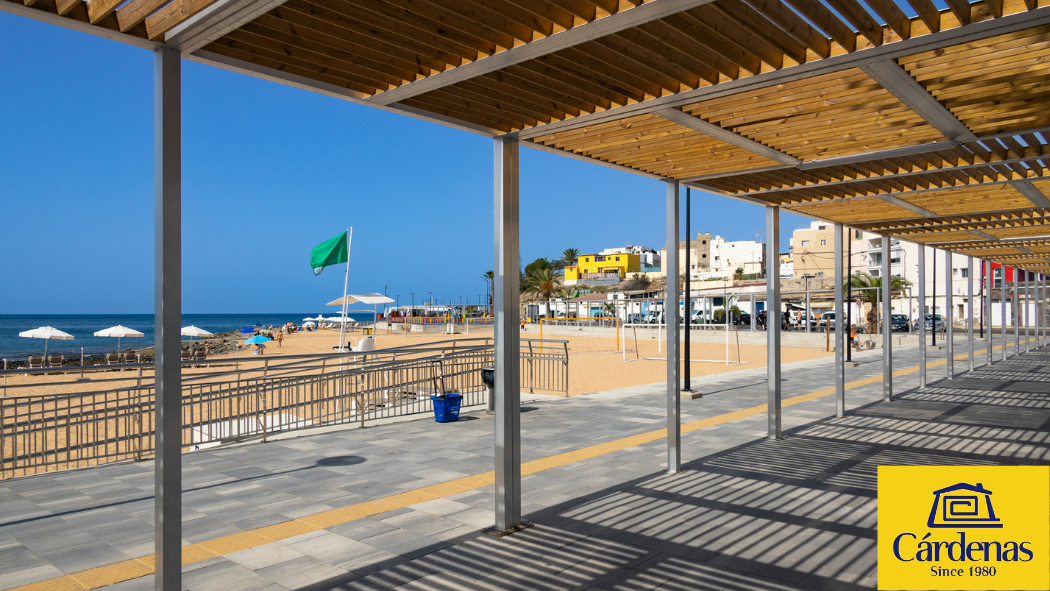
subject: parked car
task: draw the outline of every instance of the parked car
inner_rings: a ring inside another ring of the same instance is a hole
[[[659,324],[663,322],[663,314],[659,312],[653,312],[646,315],[644,322],[651,324]]]
[[[945,330],[945,321],[942,315],[927,314],[925,317],[925,326],[927,330],[941,331]]]
[[[826,312],[821,315],[817,326],[822,329],[826,329],[827,327],[834,328],[835,326],[835,312]]]
[[[910,332],[910,326],[906,315],[900,314],[891,314],[891,330],[898,332]]]
[[[734,324],[744,326],[750,326],[751,322],[751,315],[745,312],[740,312],[734,320]]]
[[[626,323],[631,324],[637,324],[646,322],[644,314],[638,313],[632,313],[627,315]]]

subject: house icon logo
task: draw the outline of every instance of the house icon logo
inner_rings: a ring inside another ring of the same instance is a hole
[[[972,485],[965,483],[959,483],[933,492],[934,498],[933,506],[927,524],[928,528],[1002,528],[1003,524],[995,515],[991,499],[992,491],[986,489],[979,483]]]

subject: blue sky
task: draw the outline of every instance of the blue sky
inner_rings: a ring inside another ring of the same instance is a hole
[[[355,228],[349,292],[383,292],[419,302],[428,297],[475,301],[486,289],[479,275],[492,268],[492,140],[210,67],[183,61],[183,308],[186,313],[311,311],[341,294],[343,274],[333,267],[314,278],[309,265],[309,249],[351,226]],[[153,305],[153,188],[152,55],[149,51],[0,12],[0,139],[0,251],[6,256],[0,313],[151,313]],[[524,264],[538,257],[556,257],[568,246],[588,253],[628,242],[659,248],[665,241],[662,182],[525,148],[521,152],[521,254]],[[765,223],[761,207],[693,191],[693,231],[710,231],[731,239],[753,239]],[[782,216],[782,250],[786,250],[791,230],[809,223],[804,217]]]

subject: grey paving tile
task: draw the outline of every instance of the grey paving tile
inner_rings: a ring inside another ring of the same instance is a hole
[[[357,576],[343,569],[312,557],[305,556],[290,560],[256,570],[255,573],[290,589],[295,589],[323,584],[327,587],[356,577]]]
[[[281,543],[271,543],[225,555],[226,559],[237,563],[251,570],[256,570],[305,556],[303,554]]]
[[[216,564],[188,572],[183,573],[183,586],[192,591],[252,591],[268,586],[274,582],[238,564],[228,561],[223,561]]]
[[[289,548],[301,553],[324,561],[330,564],[339,565],[359,557],[374,553],[378,547],[329,532],[325,532],[318,536],[288,544]]]

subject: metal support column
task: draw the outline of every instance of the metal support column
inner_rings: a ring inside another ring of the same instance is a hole
[[[946,349],[946,373],[949,380],[954,378],[954,350],[953,293],[952,278],[953,270],[952,251],[945,249],[945,303]]]
[[[882,295],[883,317],[882,329],[883,345],[883,400],[888,401],[893,401],[892,373],[892,362],[891,281],[890,246],[891,237],[885,234],[882,238]]]
[[[1014,285],[1012,301],[1013,306],[1013,324],[1015,343],[1015,356],[1020,355],[1020,310],[1019,306],[1020,278],[1020,269],[1014,267]]]
[[[181,462],[182,444],[181,334],[181,55],[177,50],[162,48],[154,52],[155,245],[155,487],[155,590],[160,591],[180,591],[182,560]]]
[[[1000,265],[1001,275],[1001,338],[1002,343],[1001,356],[1002,362],[1008,358],[1007,351],[1007,294],[1006,265]]]
[[[683,330],[684,342],[684,391],[693,393],[691,386],[691,371],[690,361],[691,357],[690,334],[690,327],[692,314],[690,286],[691,268],[690,259],[691,241],[690,237],[691,227],[690,221],[691,213],[691,189],[687,188],[686,192],[685,207],[685,261],[684,302],[683,310],[684,322]],[[728,304],[726,308],[728,313]]]
[[[768,421],[767,438],[775,440],[782,437],[781,378],[781,295],[779,269],[779,206],[766,206],[766,264],[767,290],[766,294],[767,328],[767,406]]]
[[[967,316],[967,325],[968,349],[969,353],[968,360],[968,371],[972,373],[975,369],[974,332],[974,319],[975,313],[973,288],[974,266],[973,256],[968,256],[967,295],[968,293]]]
[[[678,269],[679,213],[679,185],[677,181],[666,181],[666,260],[664,264],[667,274],[664,314],[667,336],[666,366],[667,440],[667,470],[670,475],[680,471],[681,464],[680,383],[679,372],[680,368],[679,349],[680,348],[678,302],[680,290]]]
[[[805,293],[805,333],[811,333],[810,328],[811,308],[811,299],[810,292],[808,288],[808,278],[807,281],[807,287]]]
[[[985,318],[985,325],[987,326],[986,341],[988,364],[990,367],[994,362],[993,352],[994,346],[992,316],[992,310],[993,306],[992,299],[994,285],[992,275],[991,260],[986,260],[981,263],[986,268],[985,277],[985,292],[986,296],[984,309],[982,312]]]
[[[750,330],[754,331],[756,327],[756,318],[757,314],[756,303],[756,299],[754,293],[750,297]]]
[[[494,298],[495,402],[494,437],[495,465],[495,529],[497,533],[510,533],[522,527],[521,504],[520,390],[519,257],[519,145],[517,139],[495,138],[494,143]]]
[[[1026,353],[1031,351],[1030,343],[1031,339],[1030,331],[1031,319],[1031,279],[1028,272],[1026,270],[1025,279],[1025,293],[1024,316],[1025,348]]]
[[[927,346],[925,340],[925,294],[926,282],[925,263],[926,247],[923,243],[918,245],[918,294],[920,310],[918,325],[919,359],[919,389],[927,388]]]
[[[835,297],[834,301],[835,335],[835,357],[836,417],[845,417],[844,356],[844,326],[843,303],[843,248],[842,239],[843,229],[841,223],[834,223],[834,254],[835,268],[834,281]],[[807,328],[810,321],[807,316]]]

